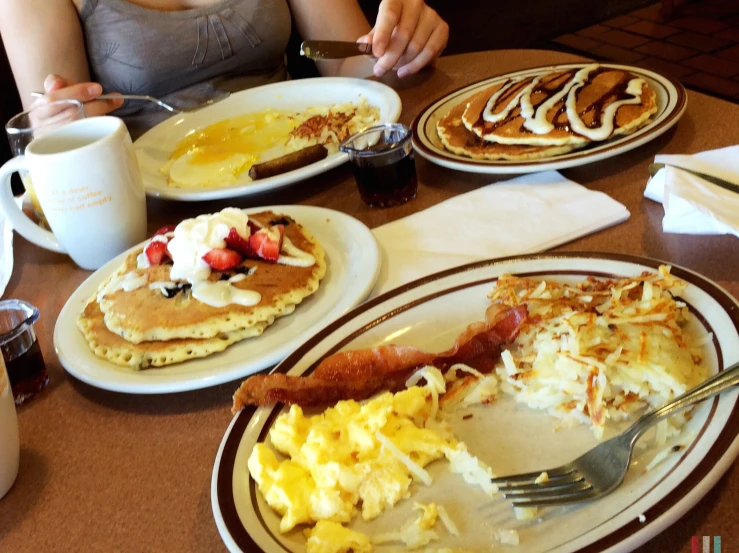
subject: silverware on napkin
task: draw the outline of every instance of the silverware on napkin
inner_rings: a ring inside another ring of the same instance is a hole
[[[671,167],[685,171],[716,185],[732,192],[739,193],[739,185],[733,183],[717,177],[678,166],[669,165]],[[649,165],[649,172],[651,178],[660,170],[668,166],[667,164],[659,163],[653,163]]]
[[[360,43],[344,41],[321,41],[309,40],[302,43],[300,52],[302,56],[315,60],[339,59],[362,55],[370,55],[372,51],[372,45],[369,43]]]

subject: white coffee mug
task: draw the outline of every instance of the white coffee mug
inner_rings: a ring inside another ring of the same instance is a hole
[[[3,359],[0,354],[0,499],[9,491],[16,479],[18,473],[20,452],[18,424],[13,395]]]
[[[66,253],[83,269],[96,269],[114,257],[145,239],[147,234],[146,200],[141,176],[129,134],[125,125],[118,117],[104,116],[75,121],[32,141],[27,147],[24,155],[11,159],[0,170],[0,208],[18,233],[37,245],[61,253]],[[52,232],[43,229],[26,216],[16,204],[11,192],[10,177],[14,171],[27,171],[41,207]]]

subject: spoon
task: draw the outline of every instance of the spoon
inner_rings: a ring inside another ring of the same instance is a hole
[[[225,91],[218,91],[217,96],[197,105],[188,107],[177,107],[152,96],[146,95],[124,94],[102,94],[96,98],[100,100],[115,99],[119,99],[139,101],[150,101],[173,113],[185,113],[197,111],[221,101],[229,97],[231,92]],[[37,98],[45,96],[40,92],[32,92],[30,95]]]

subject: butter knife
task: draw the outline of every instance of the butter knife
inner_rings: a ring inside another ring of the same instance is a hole
[[[684,167],[674,166],[676,168],[685,171],[701,178],[709,182],[732,192],[739,193],[739,186],[731,182],[725,180],[718,177],[683,168]],[[660,170],[666,166],[666,164],[660,163],[652,163],[649,167],[650,178],[652,177]]]
[[[372,47],[371,43],[360,43],[344,41],[323,41],[307,40],[302,43],[300,52],[302,56],[315,60],[339,59],[362,55],[371,55]]]

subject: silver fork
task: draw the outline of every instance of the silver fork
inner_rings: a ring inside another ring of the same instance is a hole
[[[175,113],[185,113],[197,111],[221,101],[229,97],[231,92],[225,91],[218,91],[217,95],[197,105],[186,107],[177,107],[152,96],[147,95],[125,94],[102,94],[96,98],[100,100],[113,99],[120,99],[138,101],[147,101],[152,102],[169,111]],[[40,92],[32,92],[30,95],[37,98],[45,96]]]
[[[513,499],[513,507],[552,506],[592,500],[605,496],[617,488],[623,481],[628,470],[635,443],[644,432],[658,422],[694,404],[719,394],[739,384],[739,363],[735,363],[662,407],[644,415],[623,433],[600,444],[583,455],[571,462],[552,469],[492,479],[506,499]],[[550,480],[540,483],[534,482],[545,471]]]

